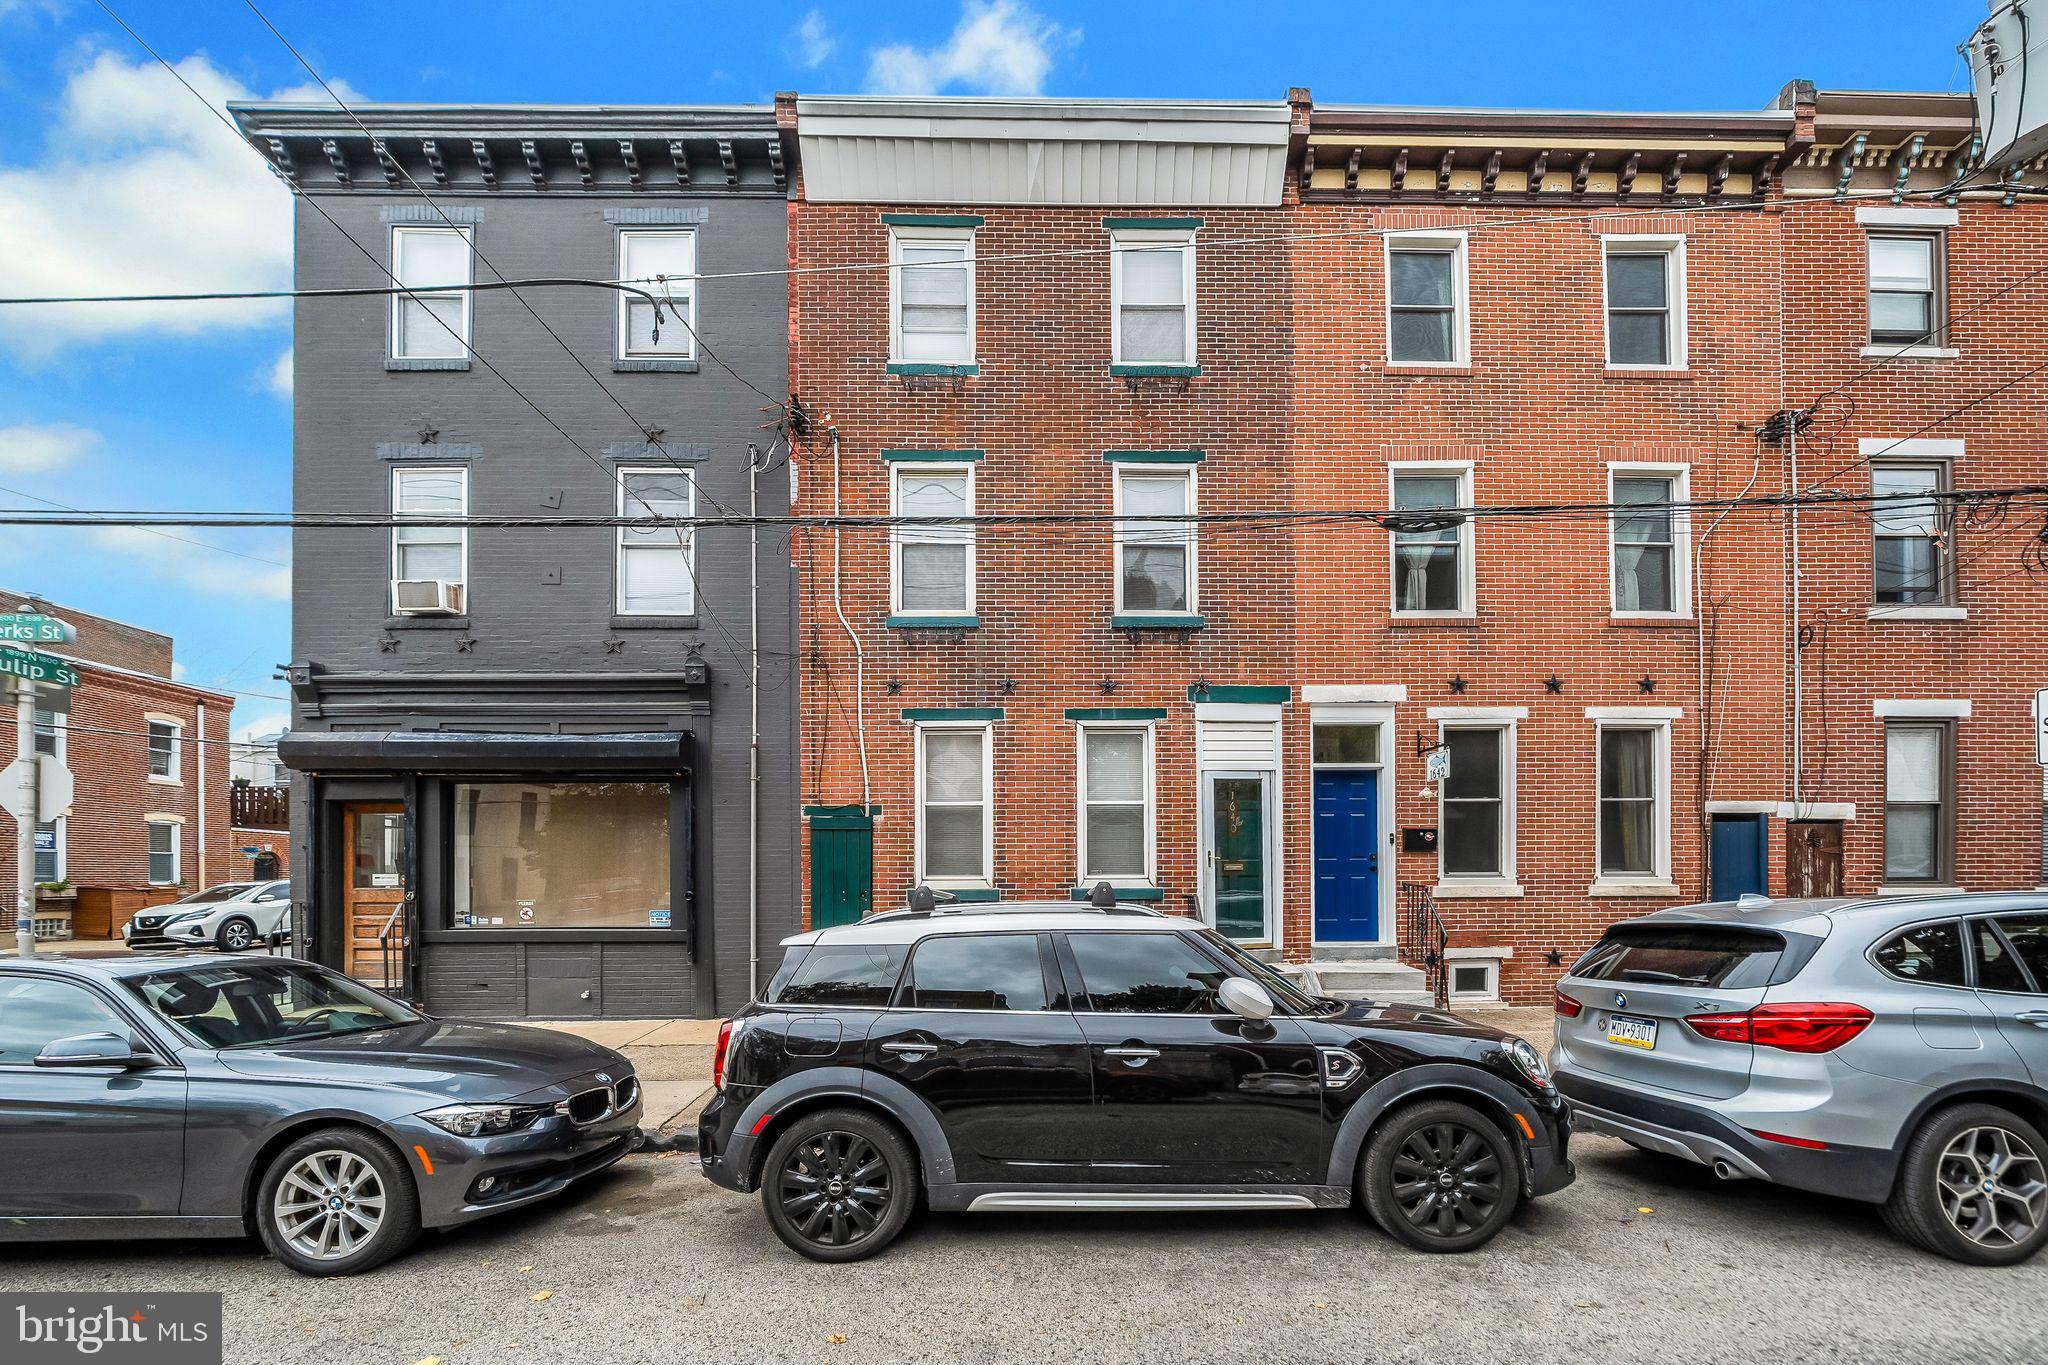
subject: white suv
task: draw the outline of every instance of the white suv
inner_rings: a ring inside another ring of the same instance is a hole
[[[241,952],[260,945],[274,935],[289,936],[291,929],[290,881],[274,881],[222,884],[200,890],[170,904],[154,907],[135,915],[122,930],[123,939],[131,948],[211,945],[225,952]]]

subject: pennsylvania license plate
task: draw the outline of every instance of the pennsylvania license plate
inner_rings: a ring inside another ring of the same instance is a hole
[[[1655,1050],[1658,1025],[1656,1020],[1632,1016],[1615,1014],[1608,1017],[1607,1038],[1610,1043],[1646,1050]]]

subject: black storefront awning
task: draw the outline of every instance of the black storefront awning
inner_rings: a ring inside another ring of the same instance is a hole
[[[576,735],[485,732],[344,731],[340,732],[290,732],[277,743],[279,757],[291,770],[307,772],[371,772],[444,773],[580,771],[626,772],[675,775],[689,772],[690,733],[673,731]]]

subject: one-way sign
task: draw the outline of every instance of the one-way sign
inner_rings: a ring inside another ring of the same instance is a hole
[[[16,677],[33,683],[49,684],[59,687],[74,688],[80,685],[81,678],[77,670],[63,660],[32,651],[0,646],[0,675]]]

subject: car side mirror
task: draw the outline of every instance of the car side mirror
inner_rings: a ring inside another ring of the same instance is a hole
[[[1227,977],[1219,985],[1218,994],[1223,1005],[1237,1016],[1251,1022],[1264,1022],[1274,1014],[1275,1004],[1269,993],[1258,983],[1239,977]]]
[[[133,1038],[110,1032],[97,1032],[54,1040],[45,1046],[34,1059],[35,1066],[60,1068],[113,1066],[127,1068],[154,1066],[159,1061],[154,1055],[139,1048]]]

